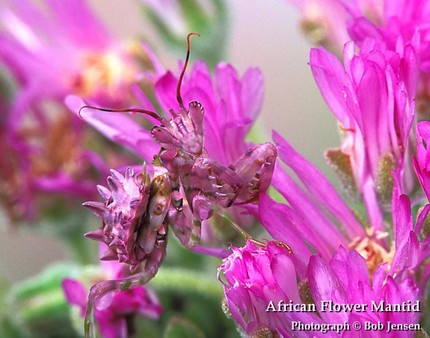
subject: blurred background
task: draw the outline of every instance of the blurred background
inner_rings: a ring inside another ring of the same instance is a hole
[[[249,66],[259,67],[263,73],[265,81],[265,96],[264,105],[258,123],[266,133],[264,139],[269,141],[271,129],[275,129],[282,135],[300,152],[326,173],[330,171],[323,159],[323,150],[338,145],[338,139],[335,121],[330,114],[320,96],[307,64],[310,45],[300,30],[298,11],[285,1],[279,0],[232,0],[228,2],[231,9],[231,27],[226,56],[226,61],[233,64],[241,74]],[[0,273],[11,282],[21,280],[36,273],[51,262],[67,258],[61,242],[37,234],[23,233],[2,227],[0,231]],[[119,38],[143,34],[147,37],[155,36],[153,29],[143,21],[136,0],[88,0],[91,5],[102,20]],[[163,48],[161,43],[151,45],[166,67],[175,69],[179,58]],[[192,42],[197,45],[205,36]],[[94,218],[94,228],[98,226],[98,219]],[[184,56],[186,50],[184,38]]]

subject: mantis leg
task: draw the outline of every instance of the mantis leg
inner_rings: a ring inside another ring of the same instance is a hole
[[[96,329],[94,321],[94,308],[97,301],[98,301],[110,292],[115,291],[124,291],[134,287],[146,284],[149,281],[156,275],[158,269],[165,257],[166,253],[167,238],[165,235],[159,239],[158,239],[155,247],[146,260],[144,268],[141,272],[120,280],[108,280],[100,282],[91,287],[89,294],[84,324],[85,338],[96,338]]]

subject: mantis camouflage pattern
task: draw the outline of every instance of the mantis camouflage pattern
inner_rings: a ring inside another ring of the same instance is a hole
[[[257,201],[260,193],[265,192],[270,184],[277,155],[276,147],[270,143],[259,144],[248,150],[228,166],[224,166],[209,157],[204,145],[204,107],[198,102],[193,100],[185,110],[180,92],[181,82],[188,62],[190,46],[189,39],[192,33],[187,38],[188,47],[186,59],[177,87],[177,99],[180,107],[178,111],[170,110],[171,119],[167,120],[156,113],[142,109],[122,110],[140,112],[151,116],[160,122],[151,131],[152,136],[160,145],[160,150],[154,160],[154,175],[151,180],[145,164],[140,174],[129,167],[123,175],[113,169],[107,180],[108,187],[98,186],[98,190],[105,202],[87,202],[83,204],[102,219],[102,225],[99,229],[86,233],[87,237],[105,243],[109,249],[101,256],[101,260],[117,260],[130,266],[131,276],[121,280],[109,280],[95,284],[90,290],[85,321],[85,337],[95,337],[95,328],[93,324],[93,308],[97,301],[110,292],[122,290],[146,283],[155,276],[166,254],[167,233],[170,226],[183,245],[190,248],[200,241],[201,222],[210,218],[218,210],[237,204],[241,205]],[[95,107],[85,106],[80,110]],[[247,234],[240,229],[241,234]],[[102,109],[108,111],[116,110]]]

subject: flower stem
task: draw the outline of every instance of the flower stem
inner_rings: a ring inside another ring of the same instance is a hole
[[[191,270],[180,268],[160,268],[156,276],[151,280],[150,285],[156,289],[170,290],[190,292],[198,293],[204,295],[209,295],[218,299],[223,299],[223,291],[221,285],[215,280],[209,278],[206,276]]]

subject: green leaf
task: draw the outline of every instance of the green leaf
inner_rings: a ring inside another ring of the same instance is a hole
[[[10,293],[11,298],[18,301],[25,300],[31,297],[37,296],[41,294],[48,293],[55,289],[61,289],[61,281],[67,277],[75,277],[78,275],[79,269],[76,265],[63,263],[65,264],[58,264],[52,265],[37,275],[20,283],[16,284],[11,288]]]
[[[191,270],[179,268],[161,268],[149,285],[159,291],[167,289],[186,292],[197,293],[220,299],[224,298],[223,291],[220,283],[214,278],[207,277],[207,274],[199,273]]]

